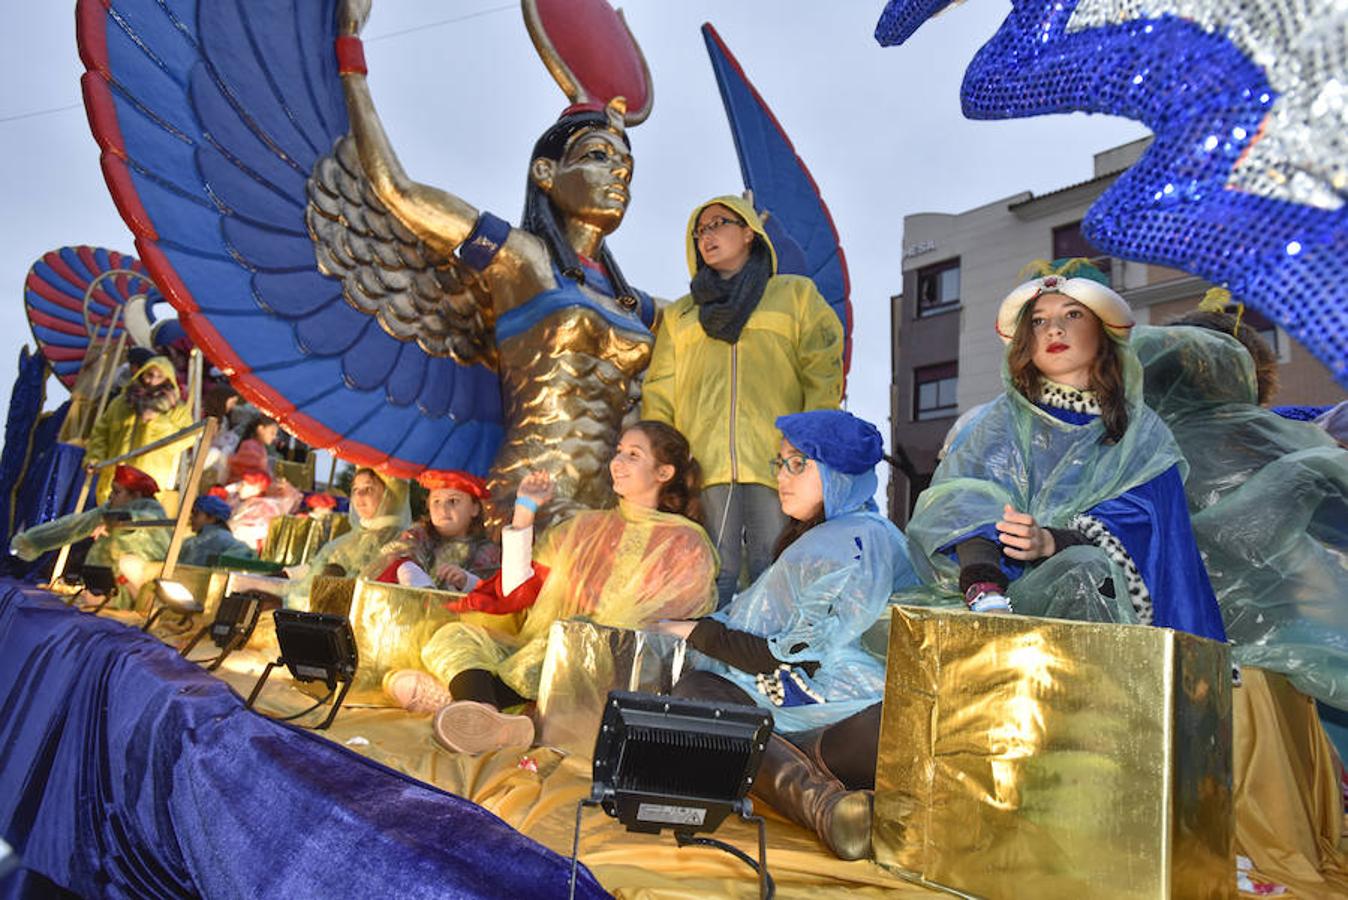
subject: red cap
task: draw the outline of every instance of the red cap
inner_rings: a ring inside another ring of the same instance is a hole
[[[484,480],[469,473],[458,470],[428,470],[420,474],[417,478],[418,483],[428,490],[448,489],[456,490],[480,500],[487,499],[489,495]]]
[[[330,495],[323,493],[315,493],[306,496],[304,502],[306,507],[310,509],[333,509],[336,505],[336,499]]]
[[[258,486],[265,489],[271,486],[272,479],[266,472],[251,470],[243,473],[239,480],[243,483],[249,485]]]
[[[114,474],[114,483],[127,490],[142,494],[147,497],[152,497],[159,492],[160,488],[154,478],[140,469],[126,465],[117,465]]]

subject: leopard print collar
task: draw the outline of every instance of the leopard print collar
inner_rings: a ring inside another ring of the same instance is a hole
[[[1094,393],[1089,390],[1081,390],[1045,379],[1042,383],[1039,402],[1045,405],[1080,413],[1100,415],[1101,409]]]

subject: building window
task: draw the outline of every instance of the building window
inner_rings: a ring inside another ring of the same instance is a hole
[[[958,369],[957,361],[937,365],[921,367],[914,369],[914,398],[913,421],[922,421],[955,416],[958,410],[957,401]]]
[[[959,259],[954,259],[920,269],[917,275],[917,313],[919,317],[949,310],[958,307],[960,298],[960,274]]]
[[[1081,231],[1081,221],[1054,228],[1052,233],[1053,249],[1052,258],[1056,260],[1061,259],[1086,258],[1107,276],[1111,274],[1111,257],[1102,253],[1087,241]]]

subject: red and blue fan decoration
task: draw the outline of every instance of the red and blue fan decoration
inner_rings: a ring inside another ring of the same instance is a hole
[[[343,282],[320,271],[306,221],[306,187],[317,165],[349,129],[334,49],[338,0],[280,0],[264,3],[224,0],[79,0],[76,9],[86,111],[99,146],[105,180],[149,272],[174,307],[188,335],[246,398],[285,424],[299,438],[350,461],[406,477],[427,469],[465,469],[485,475],[500,441],[502,413],[498,375],[488,367],[426,352],[415,340],[399,340],[343,298]],[[416,246],[394,247],[394,251],[414,256]]]
[[[25,281],[24,295],[26,312],[37,345],[58,379],[69,389],[74,385],[91,339],[91,331],[106,337],[116,310],[136,296],[146,297],[146,308],[163,299],[140,261],[119,251],[81,245],[63,247],[45,254],[32,265]],[[124,330],[122,316],[110,334],[114,338]]]
[[[809,276],[844,325],[845,340],[844,369],[850,368],[852,341],[852,314],[849,276],[845,257],[832,217],[805,162],[800,158],[786,132],[713,26],[704,23],[702,31],[735,143],[745,185],[751,191],[756,210],[766,217],[764,225],[777,253],[779,273]]]

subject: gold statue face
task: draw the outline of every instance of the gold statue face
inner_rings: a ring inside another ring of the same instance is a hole
[[[630,185],[633,169],[633,161],[625,139],[609,130],[594,128],[578,132],[568,146],[560,162],[541,158],[534,160],[530,171],[535,183],[545,192],[563,215],[610,233],[621,223],[630,200]]]

